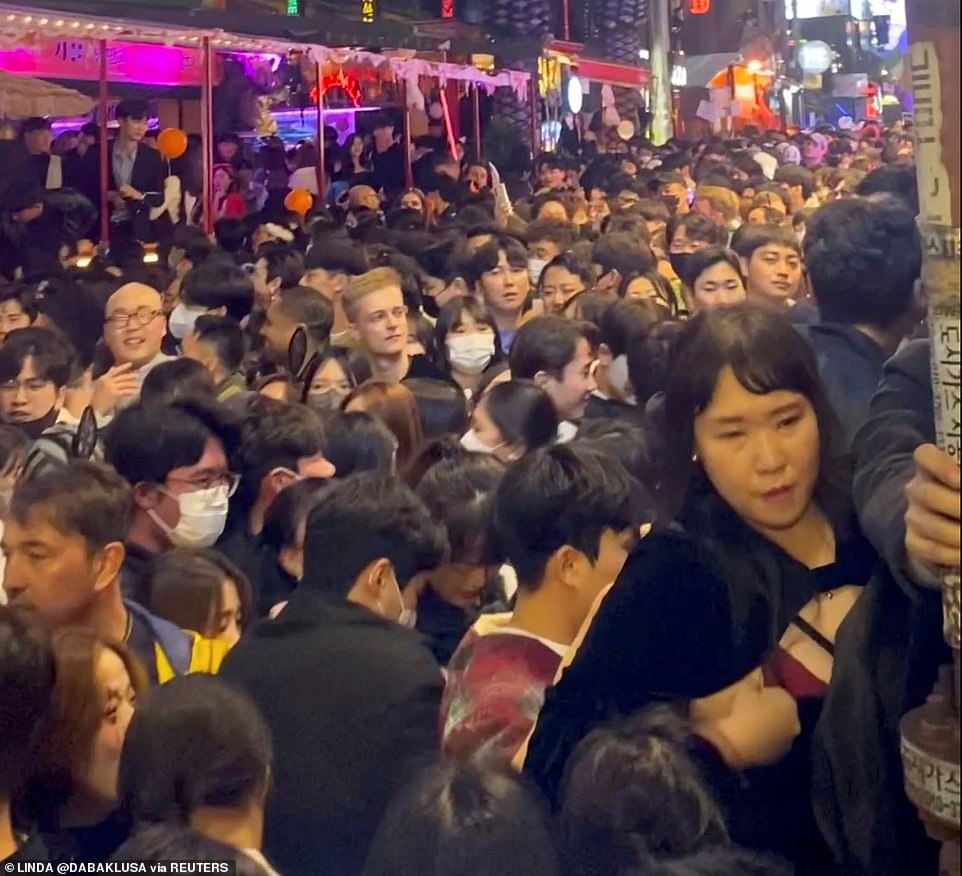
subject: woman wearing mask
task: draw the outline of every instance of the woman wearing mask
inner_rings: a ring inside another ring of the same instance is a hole
[[[661,504],[678,526],[648,535],[634,551],[617,582],[602,601],[570,665],[550,693],[530,743],[526,769],[555,797],[566,761],[578,742],[606,716],[627,715],[651,703],[669,702],[683,709],[692,725],[690,744],[727,816],[733,842],[786,857],[802,875],[834,872],[811,813],[810,740],[831,675],[834,637],[870,573],[875,557],[859,532],[849,499],[845,471],[835,462],[835,418],[820,383],[812,350],[782,316],[741,305],[701,316],[687,324],[678,338],[665,396],[663,429],[677,439],[664,450]]]
[[[195,631],[205,638],[224,640],[230,648],[238,642],[244,629],[252,620],[251,587],[247,577],[231,562],[215,550],[175,548],[156,557],[151,568],[149,588],[150,598],[149,608],[152,613],[173,623],[182,629]]]
[[[464,392],[469,400],[475,391],[481,374],[493,363],[504,359],[495,322],[482,305],[473,299],[459,298],[445,305],[441,310],[434,330],[435,346],[438,358],[438,364]]]
[[[304,403],[317,412],[324,412],[338,410],[344,401],[358,385],[350,353],[342,348],[333,348],[317,359],[304,379]]]
[[[531,380],[510,380],[494,386],[481,397],[472,414],[471,427],[460,441],[466,450],[490,454],[505,463],[517,460],[530,450],[552,443],[557,436],[558,418],[555,407],[549,396]]]
[[[56,686],[49,713],[37,733],[39,764],[26,798],[26,813],[38,823],[51,861],[105,861],[125,838],[126,826],[117,813],[118,770],[126,733],[139,696],[147,689],[143,669],[124,645],[106,640],[87,628],[64,628],[54,633],[53,644],[56,667]]]

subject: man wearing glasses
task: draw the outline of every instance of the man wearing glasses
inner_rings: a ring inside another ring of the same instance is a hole
[[[160,350],[167,328],[160,293],[145,284],[130,283],[121,287],[109,298],[105,309],[104,340],[114,360],[114,366],[109,374],[117,388],[116,403],[121,406],[139,395],[140,387],[146,374],[155,366],[171,359]]]
[[[142,604],[149,605],[145,574],[152,557],[172,547],[204,548],[214,546],[226,527],[229,500],[236,490],[240,478],[231,472],[228,461],[238,445],[238,429],[216,405],[195,400],[183,400],[167,405],[132,404],[118,413],[104,439],[106,459],[132,487],[132,500],[122,581],[125,596]]]

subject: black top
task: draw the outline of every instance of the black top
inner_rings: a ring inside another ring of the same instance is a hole
[[[372,154],[372,172],[370,176],[370,185],[377,190],[383,190],[388,200],[395,194],[404,188],[406,178],[405,165],[405,152],[400,144],[396,143],[380,154],[375,150]]]
[[[835,525],[838,561],[813,572],[747,526],[718,497],[700,496],[688,519],[687,534],[676,530],[653,533],[638,545],[597,614],[573,663],[549,692],[530,743],[525,769],[557,805],[565,763],[582,738],[604,721],[659,702],[682,702],[720,691],[762,665],[800,609],[818,592],[867,581],[876,558],[844,506],[832,520]],[[781,763],[734,776],[715,756],[702,765],[712,789],[726,813],[733,841],[747,847],[780,854],[797,864],[799,873],[825,876],[827,852],[815,824],[810,792],[810,744],[821,703],[815,699],[799,704],[803,733]]]
[[[219,676],[244,690],[259,707],[273,738],[272,792],[268,798],[263,852],[285,876],[354,876],[362,870],[370,842],[392,795],[418,771],[436,760],[440,747],[438,719],[443,684],[440,670],[418,634],[346,600],[300,587],[277,619],[257,622],[228,654]]]
[[[102,862],[108,860],[116,850],[126,839],[129,833],[129,824],[116,812],[94,826],[75,828],[62,828],[58,830],[44,831],[42,836],[51,862]]]
[[[798,326],[798,330],[809,340],[815,354],[818,369],[830,401],[843,427],[844,446],[847,450],[851,445],[856,433],[868,417],[869,405],[881,378],[887,355],[879,344],[863,332],[851,325],[821,323],[816,325]]]
[[[437,380],[450,383],[451,379],[424,354],[410,356],[409,367],[408,371],[403,380],[423,378]]]
[[[125,547],[125,556],[121,571],[121,587],[124,598],[129,599],[145,607],[150,607],[150,569],[154,555],[142,547],[132,542],[126,542]]]
[[[46,184],[51,156],[49,153],[38,153],[30,156],[31,164],[38,182],[42,188],[46,188]]]
[[[246,526],[240,525],[228,529],[217,544],[216,549],[237,566],[248,578],[252,591],[252,601],[256,617],[266,617],[271,608],[277,603],[287,599],[297,586],[297,581],[280,566],[276,556],[261,540],[259,536],[248,533]]]
[[[626,421],[638,426],[644,425],[643,409],[614,399],[604,398],[592,393],[586,407],[584,417],[588,419],[613,419]]]
[[[922,704],[931,690],[940,665],[951,663],[952,655],[943,639],[941,591],[919,586],[912,578],[905,547],[905,486],[914,473],[913,451],[921,444],[935,441],[929,342],[910,342],[886,364],[880,386],[871,402],[868,419],[854,443],[859,462],[853,489],[863,529],[884,560],[837,635],[833,675],[813,743],[814,800],[820,826],[845,876],[890,876],[937,872],[938,846],[926,836],[920,819],[905,795],[898,724],[906,712]]]

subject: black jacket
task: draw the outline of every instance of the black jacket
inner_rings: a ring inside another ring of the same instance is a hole
[[[581,738],[606,718],[630,714],[652,703],[682,703],[723,689],[764,663],[797,612],[819,591],[868,581],[875,555],[856,528],[844,496],[822,506],[836,527],[838,562],[823,570],[810,570],[745,524],[718,496],[694,493],[683,518],[687,534],[675,531],[652,533],[637,546],[598,612],[575,660],[547,695],[529,746],[525,769],[555,803],[567,759]],[[784,856],[795,864],[800,875],[830,876],[827,850],[819,840],[810,798],[810,743],[822,702],[817,699],[798,702],[802,733],[782,762],[735,775],[717,757],[696,759],[726,816],[732,838],[739,845]]]
[[[831,403],[843,427],[844,448],[850,448],[856,433],[868,417],[870,402],[881,378],[887,355],[878,343],[852,325],[821,323],[816,325],[798,326],[798,330],[808,339],[814,351],[819,372]]]
[[[918,587],[912,580],[904,544],[905,485],[914,473],[913,452],[920,445],[934,440],[933,400],[930,379],[928,341],[914,341],[888,361],[879,389],[870,403],[870,417],[858,434],[854,445],[858,461],[853,491],[863,529],[885,561],[842,626],[837,641],[832,681],[815,736],[813,751],[815,808],[820,827],[832,849],[840,870],[848,876],[900,876],[907,873],[935,873],[937,849],[925,836],[916,813],[903,792],[898,723],[905,712],[922,704],[933,686],[939,665],[952,660],[942,637],[941,593]]]
[[[142,143],[138,146],[129,184],[140,193],[163,193],[168,171],[167,163],[158,150]],[[100,208],[100,148],[90,148],[82,159],[82,167],[75,170],[77,187],[82,191],[96,194],[95,207]],[[142,208],[134,211],[133,218],[134,231],[140,241],[162,240],[172,231],[172,224],[167,212],[153,222],[149,222],[148,209]],[[114,177],[113,164],[113,141],[108,146],[108,191],[117,191],[118,185]]]
[[[421,768],[431,764],[439,751],[439,712],[443,683],[439,668],[417,634],[345,600],[299,589],[277,619],[258,622],[227,657],[219,675],[249,693],[269,725],[273,737],[274,763],[266,816],[265,853],[285,876],[356,876],[363,867],[370,841],[392,795]]]

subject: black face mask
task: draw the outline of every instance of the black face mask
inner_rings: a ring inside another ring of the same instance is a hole
[[[54,407],[45,415],[35,420],[19,422],[13,424],[19,429],[31,440],[36,440],[44,431],[52,426],[56,421],[60,410]]]
[[[694,254],[690,253],[669,253],[669,260],[674,271],[686,286],[690,286],[690,266],[692,258]]]
[[[436,299],[426,293],[421,296],[422,308],[427,315],[435,319],[440,315],[440,309]]]

